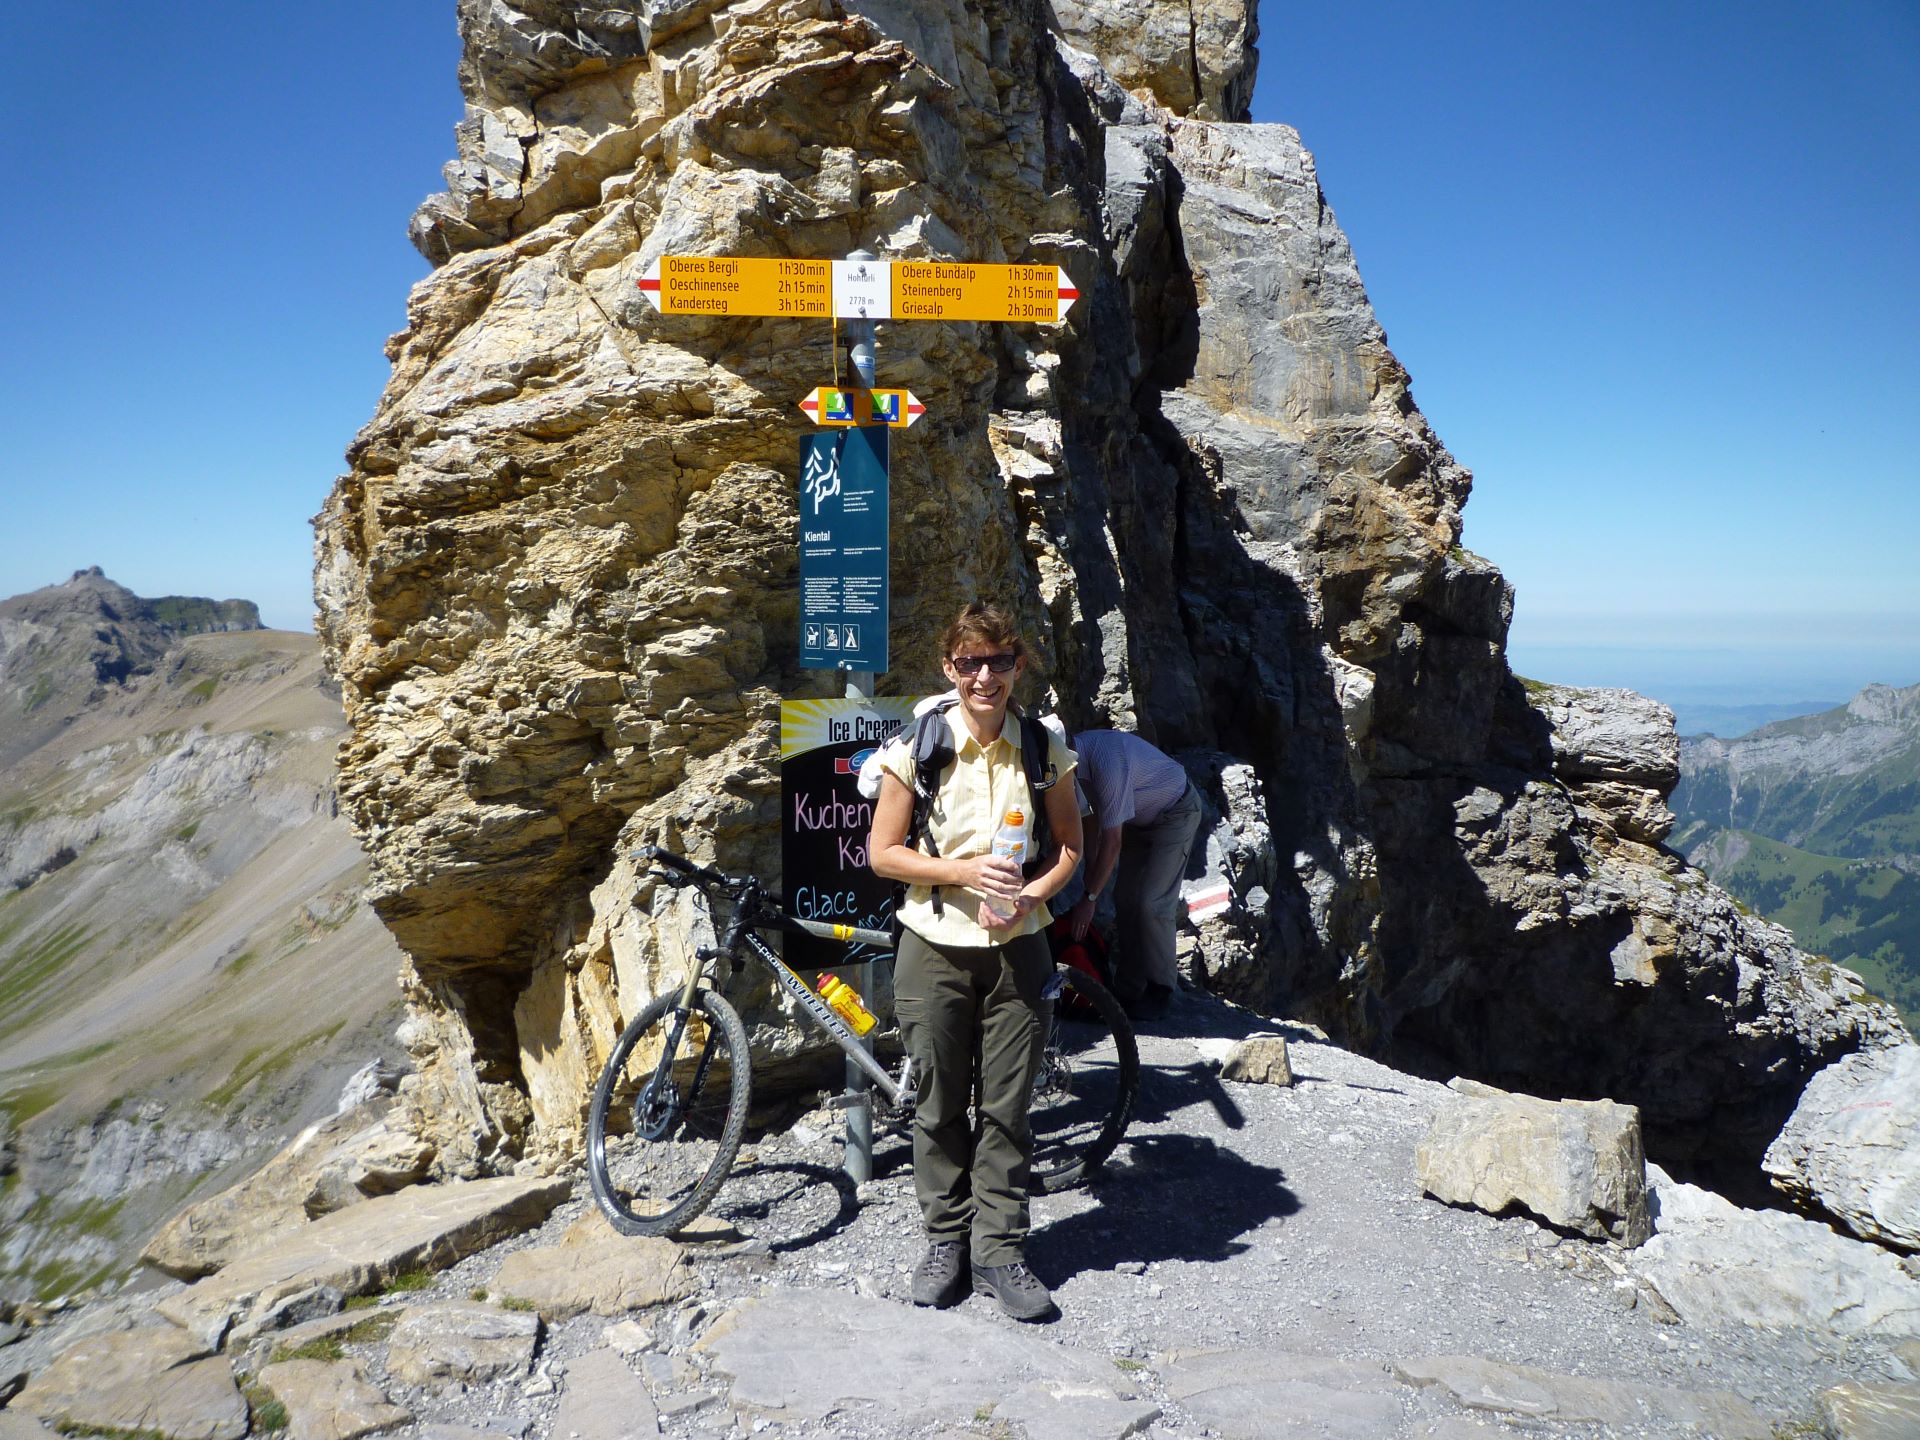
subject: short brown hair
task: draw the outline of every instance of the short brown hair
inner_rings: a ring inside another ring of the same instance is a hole
[[[950,660],[960,646],[970,643],[983,643],[1016,656],[1023,656],[1026,652],[1017,622],[1009,611],[994,602],[973,601],[963,608],[941,636],[941,655],[943,661]]]

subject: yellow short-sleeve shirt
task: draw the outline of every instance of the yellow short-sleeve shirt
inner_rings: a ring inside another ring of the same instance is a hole
[[[1021,721],[1009,713],[999,737],[982,747],[955,708],[943,714],[951,733],[956,760],[942,777],[928,816],[927,833],[940,857],[964,859],[990,852],[993,836],[1009,809],[1029,810],[1031,799],[1021,763]],[[982,894],[956,886],[941,886],[943,909],[935,913],[932,886],[910,885],[900,909],[901,923],[929,942],[959,946],[990,946],[1044,929],[1053,919],[1044,903],[1038,905],[1014,927],[989,933],[975,919]],[[913,784],[910,748],[901,744],[882,753],[883,767],[911,789]],[[1057,736],[1049,732],[1049,761],[1060,781],[1067,780],[1078,760]]]

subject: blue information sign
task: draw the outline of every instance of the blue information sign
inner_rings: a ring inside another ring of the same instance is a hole
[[[889,559],[889,429],[877,426],[842,429],[803,438],[800,453],[800,665],[805,668],[845,668],[877,672],[888,669]]]

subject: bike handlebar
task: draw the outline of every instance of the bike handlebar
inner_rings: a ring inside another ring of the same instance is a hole
[[[649,863],[663,864],[688,876],[710,884],[729,885],[737,883],[733,878],[722,873],[698,865],[682,856],[655,845],[646,845],[636,852]]]
[[[827,922],[808,920],[788,913],[782,900],[776,895],[762,891],[757,898],[763,903],[746,923],[775,926],[789,933],[803,933],[851,945],[862,944],[888,949],[894,948],[894,937],[890,932]],[[691,881],[720,888],[744,890],[751,877],[735,877],[698,865],[682,856],[655,845],[646,845],[635,852],[648,863],[663,865],[685,877],[683,881],[664,875],[659,877],[676,885]]]

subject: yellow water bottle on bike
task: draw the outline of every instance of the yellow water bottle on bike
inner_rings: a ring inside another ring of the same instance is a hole
[[[838,977],[829,973],[822,973],[818,978],[817,991],[833,1010],[852,1028],[856,1035],[865,1036],[876,1024],[876,1017],[866,1009],[858,992]]]

